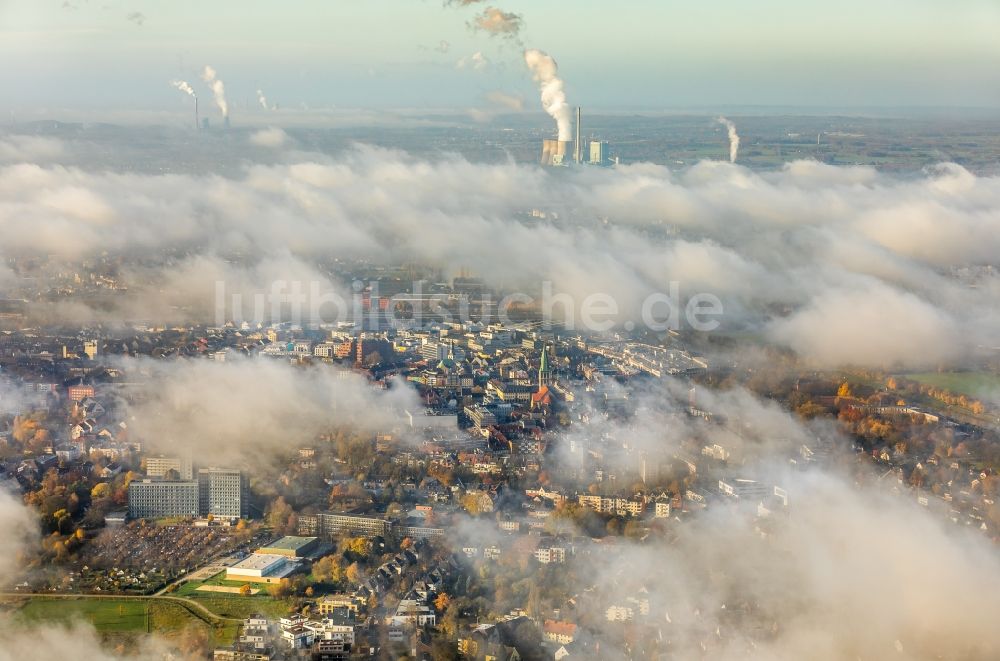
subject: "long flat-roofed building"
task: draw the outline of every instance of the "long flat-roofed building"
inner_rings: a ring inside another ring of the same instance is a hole
[[[227,580],[255,582],[262,583],[274,583],[285,577],[294,571],[296,566],[286,555],[280,555],[255,553],[227,568],[226,575]]]
[[[128,495],[128,514],[131,519],[141,518],[197,517],[199,513],[199,484],[195,481],[172,481],[145,479],[134,480],[129,484]]]
[[[333,537],[346,534],[369,537],[388,537],[393,531],[393,522],[383,518],[371,516],[326,512],[311,516],[303,516],[299,518],[299,533],[327,537]]]
[[[317,537],[292,536],[285,536],[265,546],[258,549],[257,553],[261,554],[278,555],[297,558],[306,557],[318,547],[319,541]]]

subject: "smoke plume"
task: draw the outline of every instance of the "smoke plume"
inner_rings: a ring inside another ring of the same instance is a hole
[[[170,84],[179,90],[191,96],[196,97],[196,94],[192,87],[186,81],[178,80],[174,80]]]
[[[525,62],[532,74],[534,80],[538,83],[540,88],[542,105],[546,112],[556,120],[558,128],[558,140],[563,141],[568,141],[572,139],[571,117],[571,109],[566,100],[563,81],[558,77],[558,65],[550,55],[538,49],[527,49],[524,54]]]
[[[498,36],[504,38],[516,40],[523,25],[523,19],[520,15],[510,12],[506,12],[494,7],[488,7],[471,21],[469,25],[476,30],[485,32],[492,36]]]
[[[217,76],[217,72],[213,67],[206,65],[202,74],[202,79],[212,90],[215,103],[224,117],[229,117],[229,109],[226,97],[224,84]]]
[[[730,162],[735,163],[738,153],[740,141],[740,138],[737,132],[735,124],[730,120],[721,116],[716,120],[727,128],[730,145]]]
[[[261,89],[257,89],[256,93],[257,93],[258,104],[259,103],[263,109],[268,110],[269,108],[268,100]]]

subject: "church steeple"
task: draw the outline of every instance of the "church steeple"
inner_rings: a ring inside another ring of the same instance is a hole
[[[551,376],[548,357],[547,346],[543,346],[540,361],[538,373],[538,387],[548,386],[551,380]]]

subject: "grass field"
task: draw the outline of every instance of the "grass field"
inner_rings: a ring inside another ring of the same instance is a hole
[[[42,622],[68,624],[78,621],[92,624],[98,631],[131,632],[144,632],[148,630],[147,617],[147,603],[143,601],[127,600],[99,600],[93,599],[67,600],[45,599],[38,598],[29,600],[17,612],[16,617],[26,623]],[[179,611],[185,610],[178,606]]]
[[[291,607],[291,603],[284,600],[276,600],[263,593],[253,596],[232,595],[217,593],[196,592],[187,598],[199,603],[212,612],[223,617],[231,618],[244,619],[252,615],[259,613],[272,617],[279,617],[287,615]]]
[[[243,619],[257,613],[273,616],[285,616],[291,607],[288,601],[275,599],[266,594],[262,586],[253,586],[261,590],[258,594],[250,596],[212,592],[199,591],[198,588],[206,585],[213,586],[239,588],[245,582],[237,581],[226,581],[224,571],[203,581],[190,581],[180,586],[174,594],[198,602],[214,613],[223,617]]]
[[[984,372],[927,372],[901,375],[905,378],[924,384],[943,389],[959,394],[965,394],[975,398],[1000,399],[1000,375]]]
[[[214,644],[225,645],[234,641],[238,629],[235,623],[213,626],[181,604],[164,600],[114,599],[50,599],[38,597],[28,599],[15,611],[14,618],[26,625],[37,623],[57,623],[67,625],[77,622],[89,624],[102,634],[130,634],[155,633],[169,636],[180,632],[192,625],[207,628]]]

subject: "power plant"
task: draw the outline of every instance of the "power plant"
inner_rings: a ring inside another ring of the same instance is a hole
[[[567,156],[570,152],[570,145],[572,144],[572,160],[576,165],[584,164],[604,166],[617,163],[618,159],[611,160],[607,142],[598,140],[590,141],[588,146],[584,144],[582,132],[582,109],[577,107],[576,112],[575,141],[552,139],[544,139],[542,144],[541,165],[546,166],[569,166]]]
[[[565,158],[570,142],[550,139],[543,140],[542,151],[541,164],[549,166],[559,166],[565,164]]]

